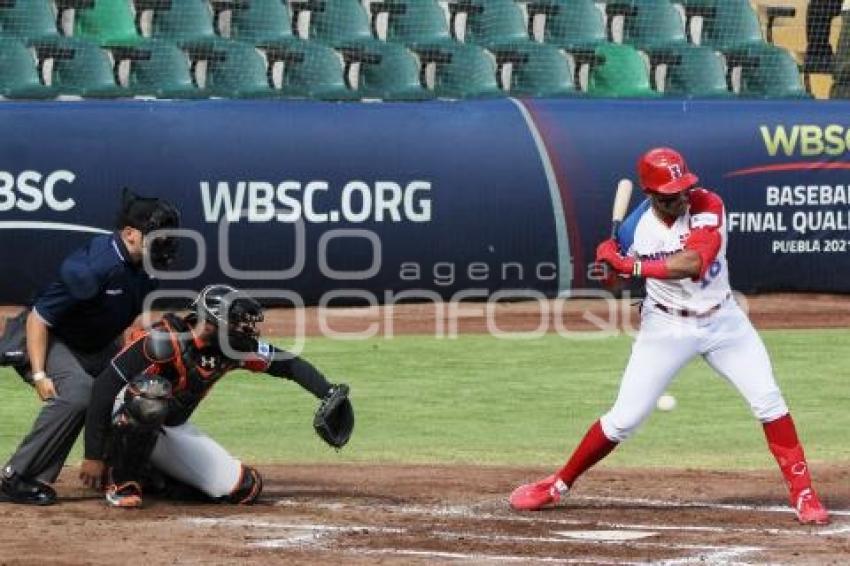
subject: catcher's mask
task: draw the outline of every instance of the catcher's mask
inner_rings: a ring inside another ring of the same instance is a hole
[[[122,205],[116,228],[121,229],[128,226],[136,229],[146,236],[152,232],[160,230],[177,229],[180,225],[180,213],[171,203],[166,200],[158,198],[142,197],[125,187],[122,196]],[[178,247],[178,241],[176,237],[168,236],[156,236],[151,239],[146,238],[145,246],[153,267],[160,270],[167,269],[176,259]]]
[[[196,321],[206,322],[212,324],[218,328],[226,328],[229,336],[240,341],[259,337],[259,330],[256,325],[264,320],[263,308],[260,303],[246,293],[229,286],[221,284],[215,284],[204,287],[190,306],[191,317]]]

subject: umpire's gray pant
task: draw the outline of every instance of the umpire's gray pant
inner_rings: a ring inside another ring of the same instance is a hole
[[[70,451],[84,424],[94,378],[104,369],[119,349],[118,341],[98,352],[84,353],[73,351],[59,339],[51,338],[48,348],[45,371],[54,383],[56,395],[53,399],[45,402],[36,419],[32,428],[8,462],[6,467],[23,477],[50,483],[55,482]]]

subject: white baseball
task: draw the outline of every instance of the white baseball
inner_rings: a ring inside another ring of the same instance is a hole
[[[673,395],[665,394],[658,399],[657,404],[657,408],[662,411],[671,411],[676,407],[677,403],[676,399]]]

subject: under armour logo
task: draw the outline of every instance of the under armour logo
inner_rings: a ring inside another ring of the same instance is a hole
[[[806,462],[802,461],[795,464],[791,467],[791,473],[797,476],[801,476],[805,474],[807,470],[807,466]]]
[[[216,360],[215,356],[201,356],[200,365],[204,368],[212,369],[216,367]]]

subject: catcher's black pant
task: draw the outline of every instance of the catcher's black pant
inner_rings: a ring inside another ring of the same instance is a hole
[[[55,482],[68,455],[83,426],[90,397],[93,380],[107,365],[120,348],[117,342],[98,352],[84,353],[73,351],[59,339],[51,338],[48,348],[45,372],[53,380],[57,397],[44,403],[30,431],[7,463],[6,468],[23,477],[50,483]]]

